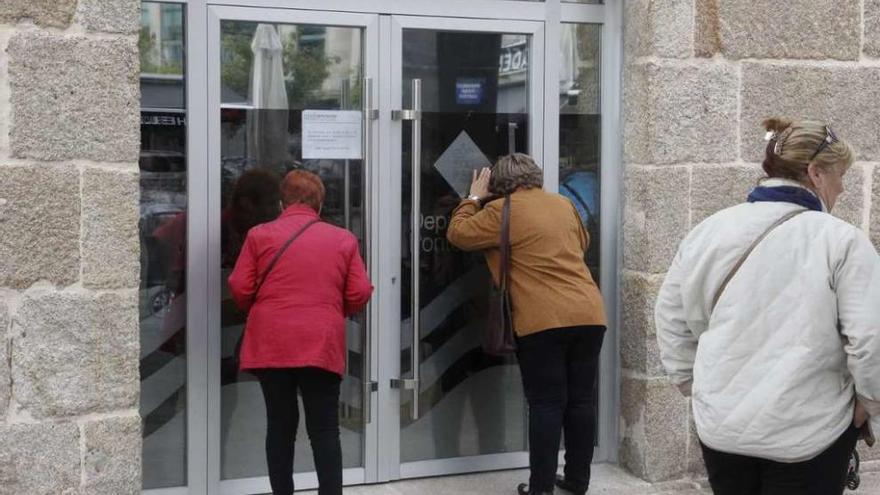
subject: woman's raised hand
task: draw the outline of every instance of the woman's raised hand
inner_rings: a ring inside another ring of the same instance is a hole
[[[491,171],[488,167],[484,167],[480,171],[474,170],[472,177],[472,182],[469,195],[478,197],[481,201],[489,196],[489,183],[491,176]]]

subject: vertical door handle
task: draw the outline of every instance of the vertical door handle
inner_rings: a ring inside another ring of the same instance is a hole
[[[411,260],[411,295],[410,299],[412,335],[411,358],[412,378],[408,379],[399,378],[391,380],[390,387],[402,390],[413,390],[413,398],[411,414],[413,422],[419,418],[420,364],[420,233],[421,221],[420,198],[421,168],[421,130],[422,102],[421,79],[412,79],[412,109],[393,110],[391,116],[393,120],[407,120],[412,121],[411,172],[411,234],[410,238]]]
[[[350,164],[348,158],[343,161],[343,221],[345,230],[352,230],[351,219],[351,195]],[[342,111],[349,110],[351,105],[351,85],[348,77],[340,78],[340,102],[339,109]],[[345,358],[345,369],[350,371],[350,361],[348,349],[346,349]],[[347,405],[344,408],[344,415],[346,418],[351,417],[351,407]]]
[[[369,272],[373,272],[372,244],[373,221],[372,217],[373,185],[372,147],[373,121],[378,115],[373,109],[373,101],[372,78],[364,78],[362,82],[362,94],[361,98],[363,117],[362,150],[364,173],[364,179],[362,201],[362,211],[366,265]],[[373,303],[368,303],[365,313],[365,318],[363,346],[362,373],[363,418],[364,424],[369,424],[372,420],[372,393],[378,390],[378,384],[372,380],[372,342],[373,338],[372,317],[372,309]]]
[[[420,202],[421,164],[421,114],[422,108],[421,79],[412,79],[412,113],[415,117],[412,122],[412,143],[411,154],[412,158],[411,185],[411,263],[411,301],[412,345],[411,349],[412,369],[412,388],[413,396],[411,414],[414,421],[419,418],[420,380],[420,238],[421,216]]]

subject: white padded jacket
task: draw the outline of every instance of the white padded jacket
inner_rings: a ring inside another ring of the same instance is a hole
[[[773,230],[755,249],[726,287],[713,312],[710,305],[717,290],[740,256],[772,223],[800,206],[791,203],[763,202],[743,204],[718,212],[693,229],[680,246],[658,296],[654,313],[661,360],[672,382],[691,395],[698,436],[709,447],[718,451],[795,463],[815,457],[833,443],[851,425],[857,395],[875,420],[880,418],[880,257],[863,231],[826,213],[811,211],[797,216]]]

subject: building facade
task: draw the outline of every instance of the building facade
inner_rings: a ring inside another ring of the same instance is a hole
[[[705,216],[741,201],[760,175],[761,119],[776,115],[824,118],[859,151],[836,214],[867,231],[880,244],[880,140],[871,125],[880,112],[880,0],[840,1],[610,0],[602,1],[448,0],[443,2],[379,0],[6,0],[0,9],[0,493],[29,494],[249,494],[269,492],[263,457],[263,404],[256,381],[233,366],[244,318],[230,302],[224,283],[248,227],[272,218],[273,180],[294,167],[314,170],[328,186],[324,218],[357,234],[377,291],[368,311],[348,323],[348,360],[340,410],[346,483],[354,484],[527,466],[526,410],[515,362],[482,355],[477,334],[486,306],[487,273],[479,257],[458,252],[445,241],[446,217],[466,187],[468,171],[514,150],[534,154],[545,169],[545,187],[573,199],[593,240],[589,263],[612,315],[597,387],[597,462],[615,462],[650,482],[704,476],[687,400],[666,382],[658,360],[652,315],[654,298],[680,239]],[[298,488],[316,486],[307,442],[300,441],[295,468]],[[876,449],[862,453],[866,460],[880,460]]]

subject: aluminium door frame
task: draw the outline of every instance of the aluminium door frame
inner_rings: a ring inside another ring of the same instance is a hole
[[[606,5],[581,5],[552,0],[544,2],[525,2],[509,0],[484,0],[478,3],[470,0],[370,0],[368,9],[362,0],[161,0],[168,3],[183,3],[186,9],[186,70],[188,193],[187,258],[188,301],[186,349],[187,355],[187,486],[144,491],[156,495],[203,495],[209,492],[209,450],[208,349],[213,336],[208,325],[209,277],[208,238],[208,183],[202,180],[208,176],[209,141],[208,136],[208,4],[387,14],[524,20],[545,22],[545,87],[554,69],[558,72],[558,61],[553,49],[553,40],[558,39],[561,22],[602,23],[602,71],[601,102],[602,124],[601,270],[609,327],[602,353],[599,414],[599,448],[596,453],[596,462],[617,460],[619,374],[617,350],[619,346],[618,261],[621,232],[620,204],[623,169],[621,163],[621,113],[623,0],[606,0]],[[380,237],[375,244],[374,264],[380,272],[374,280],[377,296],[394,290],[400,280],[399,249],[380,247],[381,242],[399,233],[374,231]],[[545,103],[544,114],[545,131],[543,163],[548,174],[558,173],[558,156],[550,155],[554,150],[558,153],[558,109]],[[400,195],[379,193],[378,184],[388,184],[400,168],[377,166],[374,211],[400,211]],[[381,114],[388,115],[392,109],[390,84],[375,84]],[[375,313],[380,321],[400,318],[399,300],[381,304]],[[391,46],[390,15],[380,15],[379,47],[384,51]],[[394,136],[390,119],[385,118],[376,123],[373,130],[377,136]],[[386,481],[390,458],[378,457],[376,482]],[[391,156],[391,139],[382,139],[374,148],[379,156]],[[380,74],[390,74],[390,57],[380,57]],[[374,402],[374,420],[379,406]],[[374,351],[379,343],[374,338]]]
[[[208,209],[207,213],[208,235],[208,309],[207,328],[217,330],[220,326],[221,275],[219,271],[221,255],[220,235],[221,199],[220,169],[221,151],[221,70],[220,51],[221,21],[233,21],[363,28],[364,77],[378,78],[378,62],[379,16],[375,14],[306,11],[291,9],[273,9],[216,5],[208,5],[207,10],[207,98],[208,132],[207,169]],[[224,495],[238,495],[244,493],[264,493],[270,490],[267,476],[222,481],[220,436],[221,420],[221,381],[219,364],[221,355],[220,339],[208,334],[207,368],[208,372],[208,411],[207,486],[208,492]],[[376,466],[374,453],[378,444],[375,400],[371,400],[374,421],[364,425],[363,467],[345,469],[343,475],[345,484],[360,484],[375,481]],[[315,472],[294,474],[295,483],[301,489],[318,487]],[[376,252],[377,229],[372,229],[370,248],[374,260]],[[367,172],[374,191],[378,185],[377,174]],[[364,164],[369,167],[377,163],[375,151],[372,157],[365,157]],[[369,325],[376,329],[378,312],[374,308]],[[378,134],[373,132],[371,150],[377,150]],[[378,277],[378,272],[375,264],[369,268],[371,277]],[[376,194],[372,194],[373,204],[368,206],[376,212]],[[371,372],[375,378],[377,363],[373,359]],[[364,351],[375,353],[377,339],[373,339],[373,349]],[[375,308],[377,299],[369,302]]]

